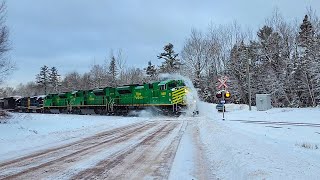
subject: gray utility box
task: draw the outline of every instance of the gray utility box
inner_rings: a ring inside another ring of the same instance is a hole
[[[257,111],[265,111],[272,108],[271,103],[271,95],[269,94],[256,94],[256,105]]]

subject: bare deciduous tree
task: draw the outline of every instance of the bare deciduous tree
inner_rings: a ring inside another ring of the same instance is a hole
[[[10,49],[9,38],[9,30],[7,26],[5,25],[6,17],[6,4],[4,0],[0,5],[0,84],[5,79],[7,75],[13,71],[15,67],[13,63],[12,63],[7,55],[7,53]]]

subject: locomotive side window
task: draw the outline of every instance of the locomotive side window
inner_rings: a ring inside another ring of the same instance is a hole
[[[102,96],[106,94],[102,91],[97,91],[99,92],[95,92],[93,93],[97,96]]]
[[[166,85],[161,85],[160,88],[160,90],[166,90]]]
[[[67,98],[66,95],[59,95],[60,98]]]
[[[129,90],[118,90],[119,94],[130,94],[132,92]]]
[[[153,89],[153,84],[149,84],[149,89]]]

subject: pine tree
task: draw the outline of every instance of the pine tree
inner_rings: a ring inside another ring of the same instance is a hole
[[[284,56],[285,52],[284,45],[285,44],[283,39],[278,32],[275,32],[270,26],[265,26],[259,30],[257,34],[259,38],[254,48],[256,57],[262,65],[262,66],[259,65],[258,69],[259,73],[255,76],[260,80],[256,82],[259,84],[257,91],[263,91],[272,95],[273,103],[276,106],[283,106],[283,104],[289,104],[290,102],[289,96],[291,92],[287,90],[284,84],[288,79],[287,66],[290,62],[289,61],[288,56]],[[260,81],[264,82],[261,85]]]
[[[44,94],[47,94],[47,88],[50,83],[50,81],[49,77],[50,71],[48,67],[49,66],[43,65],[45,66],[41,67],[40,72],[37,76],[36,74],[36,81],[39,86],[44,88]]]
[[[243,40],[239,45],[235,45],[232,49],[231,51],[230,60],[228,63],[227,68],[227,73],[230,77],[230,81],[232,82],[230,89],[229,89],[232,93],[235,98],[235,100],[239,102],[239,103],[243,103],[248,104],[248,88],[246,72],[246,66],[248,58],[249,58],[248,53],[248,47],[244,44]]]
[[[155,80],[157,76],[157,70],[154,65],[153,66],[151,61],[149,61],[148,64],[147,68],[143,69],[145,70],[147,75],[150,79],[151,80]]]
[[[173,51],[174,46],[170,43],[169,44],[164,46],[164,51],[166,52],[161,53],[158,57],[158,59],[163,59],[165,60],[160,67],[160,72],[163,73],[178,73],[182,64],[181,63],[179,58],[178,57],[178,53],[175,53],[174,49]]]
[[[314,39],[314,33],[315,33],[312,25],[309,19],[308,20],[308,15],[305,15],[305,16],[301,25],[300,26],[300,30],[298,38],[299,46],[307,48],[309,48],[313,45]]]
[[[112,54],[109,67],[109,73],[111,80],[111,86],[115,87],[116,85],[117,87],[117,72],[118,72],[116,64],[116,59]]]
[[[49,75],[49,81],[52,87],[54,92],[57,93],[58,91],[58,87],[60,84],[60,75],[58,73],[58,69],[57,71],[56,67],[52,67],[50,70]]]
[[[305,103],[303,104],[315,106],[316,104],[315,93],[316,95],[315,89],[317,73],[317,68],[314,68],[314,66],[317,66],[316,52],[317,50],[315,45],[316,39],[314,30],[312,25],[306,14],[300,27],[300,30],[298,38],[299,54],[297,69],[297,79],[300,85],[299,88],[299,94],[301,101]]]

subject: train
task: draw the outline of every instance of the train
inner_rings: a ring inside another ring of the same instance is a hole
[[[166,80],[149,83],[124,85],[117,87],[109,87],[87,90],[78,90],[69,92],[53,93],[42,96],[24,97],[9,97],[0,99],[0,107],[6,110],[18,112],[56,113],[88,114],[115,115],[127,115],[133,111],[137,111],[149,108],[159,113],[167,115],[179,115],[185,112],[188,107],[192,104],[194,106],[195,101],[187,102],[187,95],[192,93],[183,80]],[[197,114],[198,112],[195,108],[193,114]]]

